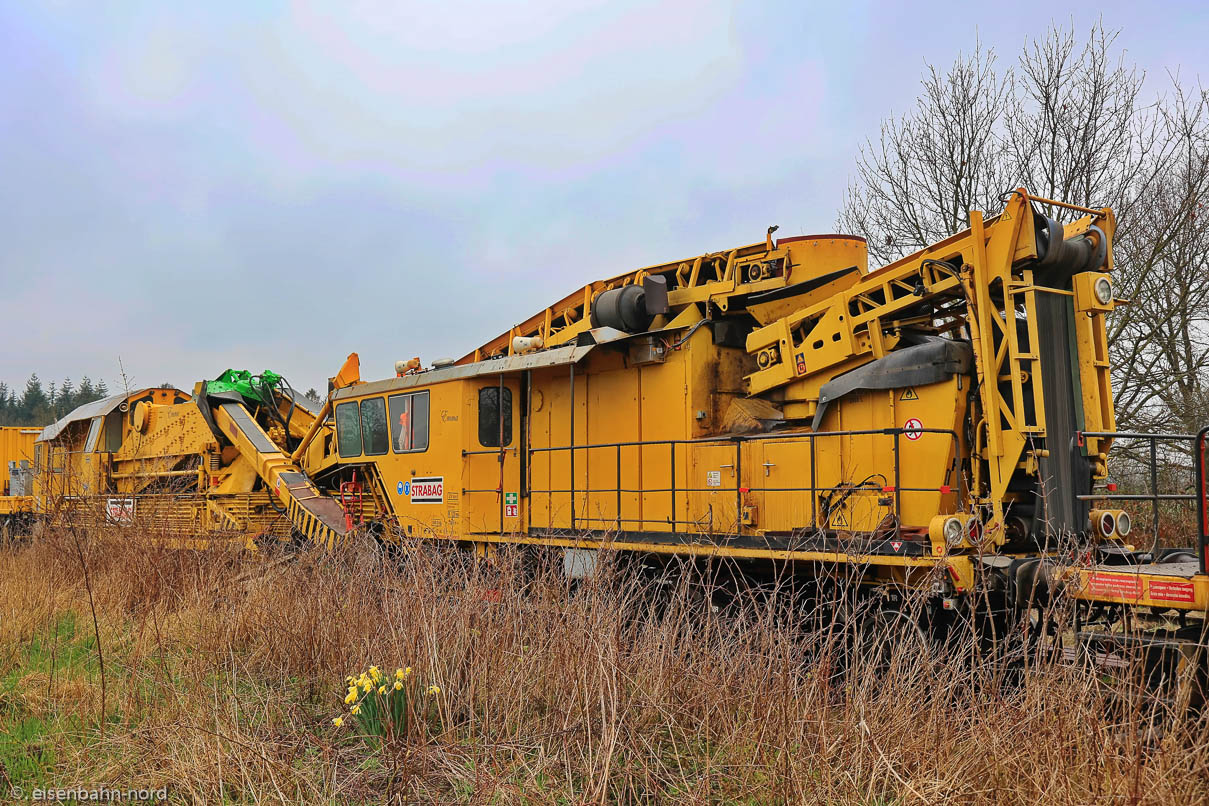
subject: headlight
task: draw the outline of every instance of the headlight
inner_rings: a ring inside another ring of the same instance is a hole
[[[1105,511],[1100,515],[1099,522],[1100,533],[1106,537],[1112,537],[1116,528],[1116,520],[1111,512]]]
[[[951,517],[945,521],[943,532],[946,545],[950,548],[954,548],[960,545],[965,533],[964,525],[960,519],[956,517]]]
[[[1132,528],[1131,519],[1127,512],[1122,511],[1117,515],[1116,524],[1117,534],[1122,537],[1128,536]]]
[[[1104,277],[1099,277],[1094,284],[1094,293],[1097,300],[1101,305],[1107,305],[1112,301],[1113,295],[1112,285],[1108,279]]]

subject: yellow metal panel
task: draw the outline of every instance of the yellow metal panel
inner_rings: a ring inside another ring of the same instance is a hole
[[[41,429],[26,427],[0,427],[0,497],[10,495],[8,462],[18,462],[26,461],[33,467],[34,451],[34,444]]]
[[[815,494],[803,489],[811,486],[810,469],[812,440],[800,439],[762,440],[753,455],[752,487],[768,489],[754,495],[753,499],[759,508],[759,526],[763,531],[780,532],[815,528],[817,511]]]
[[[651,490],[641,495],[642,530],[672,531],[671,520],[684,520],[685,495],[674,495],[674,489],[682,489],[686,486],[684,445],[662,444],[632,449],[626,462],[632,462],[635,468],[627,477],[641,479],[641,489]],[[639,433],[642,441],[687,439],[689,418],[685,372],[688,355],[680,349],[669,354],[665,363],[640,367],[640,387],[641,403]],[[672,507],[673,496],[676,500],[676,511]],[[684,525],[677,525],[675,530],[681,530]]]
[[[639,452],[637,448],[601,447],[581,452],[588,471],[588,485],[590,489],[604,491],[587,494],[584,515],[584,528],[601,529],[615,529],[619,523],[618,517],[631,519],[622,527],[629,528],[639,517],[639,494],[619,491],[641,488],[641,477],[636,461]],[[588,443],[595,445],[640,441],[639,371],[625,368],[622,354],[610,355],[606,366],[590,376],[588,387]]]
[[[705,534],[733,534],[738,532],[737,504],[738,488],[742,485],[739,475],[742,458],[736,443],[719,443],[691,444],[686,446],[688,465],[687,487],[691,490],[687,493],[688,508],[685,532]]]

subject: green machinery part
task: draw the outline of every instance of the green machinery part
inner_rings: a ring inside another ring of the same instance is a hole
[[[268,405],[274,405],[272,390],[281,383],[282,375],[266,370],[259,374],[253,374],[249,371],[228,369],[215,379],[206,383],[205,394],[210,395],[233,391],[243,396],[246,400],[255,401]]]

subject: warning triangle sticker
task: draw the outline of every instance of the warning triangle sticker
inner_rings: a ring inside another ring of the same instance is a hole
[[[913,387],[905,389],[899,400],[906,401],[918,400],[919,396]]]
[[[1000,220],[1008,221],[1006,220],[1013,220],[1009,212],[1005,210],[1000,215]]]
[[[892,541],[890,545],[895,552],[898,552],[902,545],[902,541]]]
[[[850,525],[849,524],[844,512],[841,510],[836,512],[832,518],[832,526],[846,528]]]

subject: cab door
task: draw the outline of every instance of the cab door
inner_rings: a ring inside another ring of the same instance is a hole
[[[522,531],[520,476],[521,422],[519,414],[520,394],[519,382],[516,378],[486,377],[468,383],[466,445],[464,468],[464,508],[469,532],[485,534],[512,534]]]
[[[100,482],[100,457],[96,452],[104,417],[98,416],[92,418],[82,453],[74,455],[73,468],[73,484],[77,494],[86,495],[97,494],[103,492]]]

